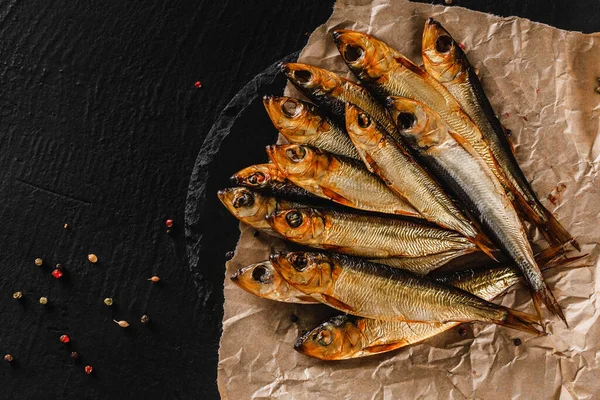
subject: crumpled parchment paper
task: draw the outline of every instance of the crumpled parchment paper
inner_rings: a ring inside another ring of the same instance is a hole
[[[234,286],[228,278],[238,268],[267,258],[271,248],[283,249],[283,242],[264,235],[253,237],[253,229],[240,225],[241,234],[234,258],[228,262],[224,285],[225,309],[219,357],[218,382],[220,393],[224,399],[397,399],[401,398],[590,399],[600,395],[600,326],[597,322],[599,314],[600,200],[600,94],[594,93],[600,73],[600,36],[565,31],[516,17],[502,18],[457,7],[450,8],[390,0],[338,0],[330,19],[313,33],[298,60],[350,76],[328,33],[334,27],[361,30],[382,39],[419,64],[421,36],[425,20],[431,16],[440,21],[465,48],[470,61],[480,72],[484,88],[502,123],[512,131],[519,163],[542,201],[576,237],[589,256],[584,262],[550,271],[545,276],[565,312],[570,328],[565,327],[558,319],[551,319],[551,337],[536,337],[494,325],[464,324],[468,335],[460,336],[456,328],[422,343],[384,354],[356,360],[328,362],[312,359],[295,352],[292,347],[302,330],[311,328],[336,312],[321,305],[288,305],[257,298]],[[523,285],[517,285],[498,301],[504,305],[534,313],[528,292]],[[536,234],[535,243],[547,247]],[[515,337],[522,340],[520,347],[514,344]]]

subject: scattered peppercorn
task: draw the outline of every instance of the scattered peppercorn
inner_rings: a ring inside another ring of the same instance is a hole
[[[79,354],[75,351],[74,351],[70,353],[70,357],[73,359],[77,359],[79,358]]]
[[[202,84],[201,81],[196,81],[194,85],[196,89],[202,88]]]
[[[55,269],[62,271],[64,271],[64,267],[61,263],[57,263],[59,264],[56,264]]]
[[[467,333],[467,332],[466,328],[459,328],[458,332],[461,337],[465,337]]]
[[[69,227],[68,223],[65,223],[63,226],[64,229],[69,229]]]
[[[225,255],[226,260],[231,260],[233,257],[235,253],[233,252],[235,251],[228,251]]]
[[[126,328],[129,327],[129,323],[128,322],[123,320],[118,321],[116,320],[112,320],[116,323],[122,328]]]
[[[98,257],[94,254],[89,254],[88,256],[88,260],[92,263],[97,263],[98,259]]]
[[[445,0],[445,4],[447,5],[451,5],[452,4],[452,0]]]
[[[160,281],[160,278],[157,276],[152,276],[152,277],[147,280],[154,282],[155,283],[156,283]]]
[[[39,302],[42,305],[46,305],[48,302],[48,298],[46,297],[40,297]]]
[[[514,345],[516,346],[520,346],[522,344],[522,340],[519,338],[515,338],[513,341]]]
[[[167,219],[165,222],[166,227],[169,228],[173,227],[173,225],[174,223],[172,219]]]
[[[65,344],[70,342],[70,337],[67,335],[61,335],[59,339],[61,343],[65,343]]]
[[[34,262],[36,266],[42,266],[43,262],[44,261],[40,258],[36,258]]]
[[[89,375],[93,372],[93,370],[92,366],[88,365],[86,365],[84,369],[85,373]]]
[[[11,362],[15,359],[14,358],[11,354],[8,354],[4,355],[4,360],[10,363]]]
[[[58,269],[54,269],[56,270],[53,270],[52,274],[54,278],[58,279],[62,277],[64,275],[62,271]]]
[[[144,315],[141,316],[140,321],[142,324],[146,324],[150,321],[150,317],[149,316],[144,314]]]
[[[113,305],[113,299],[111,298],[105,298],[104,300],[104,304],[109,307]]]
[[[291,322],[296,323],[299,319],[297,315],[293,314],[291,314],[290,317]]]
[[[23,295],[22,292],[18,291],[13,293],[13,298],[19,300],[17,299],[21,299]]]

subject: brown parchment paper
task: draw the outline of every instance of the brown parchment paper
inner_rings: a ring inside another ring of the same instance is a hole
[[[479,69],[485,91],[504,125],[512,130],[518,161],[542,201],[577,238],[589,257],[585,262],[551,271],[546,274],[547,280],[565,312],[570,328],[553,318],[550,325],[551,336],[537,338],[511,330],[483,324],[461,325],[469,331],[464,338],[454,329],[422,343],[389,353],[356,360],[328,362],[312,359],[295,352],[292,347],[299,333],[316,325],[335,312],[321,305],[287,305],[256,298],[234,286],[227,278],[238,268],[267,258],[271,248],[282,249],[284,243],[264,235],[253,237],[252,230],[243,225],[235,256],[227,265],[224,288],[225,306],[218,370],[219,391],[224,399],[413,399],[417,398],[562,399],[588,399],[600,397],[600,346],[599,301],[600,183],[598,176],[600,153],[600,95],[595,92],[600,71],[600,36],[565,31],[519,18],[502,18],[456,7],[449,8],[391,0],[354,1],[338,0],[329,21],[315,30],[300,57],[301,61],[350,76],[328,33],[334,27],[365,31],[385,41],[419,64],[422,28],[427,17],[435,17],[464,45],[470,62]],[[528,292],[522,285],[517,285],[498,301],[505,305],[534,312]],[[538,235],[534,235],[535,242],[545,247]],[[521,346],[514,346],[515,337],[522,340]]]

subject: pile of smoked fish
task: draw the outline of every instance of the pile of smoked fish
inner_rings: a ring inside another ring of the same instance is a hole
[[[249,166],[231,177],[236,186],[218,192],[221,201],[236,218],[253,228],[295,243],[301,251],[275,252],[266,260],[240,269],[231,278],[234,283],[256,296],[281,302],[322,303],[343,312],[302,335],[293,348],[311,357],[329,360],[353,358],[389,351],[424,340],[464,322],[492,323],[538,335],[546,333],[541,306],[568,323],[541,271],[574,260],[566,256],[569,245],[580,250],[576,241],[538,199],[516,161],[507,132],[496,117],[472,65],[458,44],[436,20],[427,20],[422,39],[423,68],[418,66],[382,41],[361,32],[342,30],[332,31],[332,38],[345,62],[360,84],[326,70],[297,62],[280,65],[288,80],[311,102],[289,97],[264,96],[264,106],[272,121],[287,143],[267,146],[270,163]],[[536,314],[522,312],[490,302],[522,279],[528,285]],[[452,260],[479,251],[489,260],[486,266],[471,267],[465,264],[459,271],[429,274]],[[550,246],[535,256],[525,231],[529,224],[538,228]]]

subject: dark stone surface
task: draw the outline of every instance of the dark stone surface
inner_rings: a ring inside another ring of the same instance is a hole
[[[14,358],[12,365],[0,359],[0,399],[110,399],[131,398],[160,399],[210,399],[218,397],[215,379],[223,296],[222,287],[225,252],[232,249],[237,238],[236,224],[210,192],[204,211],[211,213],[210,223],[202,226],[209,241],[195,268],[189,270],[184,233],[184,214],[188,185],[201,145],[223,109],[245,84],[275,61],[302,48],[309,32],[328,18],[333,1],[258,2],[187,0],[146,2],[6,1],[0,3],[0,176],[2,236],[0,251],[0,357],[9,352]],[[589,31],[600,30],[598,2],[544,1],[538,0],[501,2],[467,0],[453,3],[505,15],[516,14],[569,29]],[[255,100],[237,125],[247,127],[247,137],[240,144],[224,141],[225,152],[217,160],[214,186],[247,161],[261,159],[266,117]],[[57,262],[64,265],[64,276],[58,281],[50,275]],[[130,328],[122,329],[111,320],[128,320]],[[165,219],[174,219],[175,227],[166,234]],[[87,262],[89,252],[100,257],[97,265]],[[72,340],[67,346],[59,341],[61,334],[68,334]],[[102,304],[105,296],[115,299],[112,308]],[[45,308],[38,303],[40,295],[50,298]],[[24,292],[20,302],[11,298],[14,291]],[[43,257],[45,266],[35,267],[34,258]],[[149,325],[140,323],[142,313],[151,317]],[[147,281],[151,275],[161,276],[159,284]],[[84,374],[85,364],[94,367],[93,375]],[[199,90],[193,86],[198,79],[204,86]],[[80,355],[75,361],[69,355],[75,350]]]

